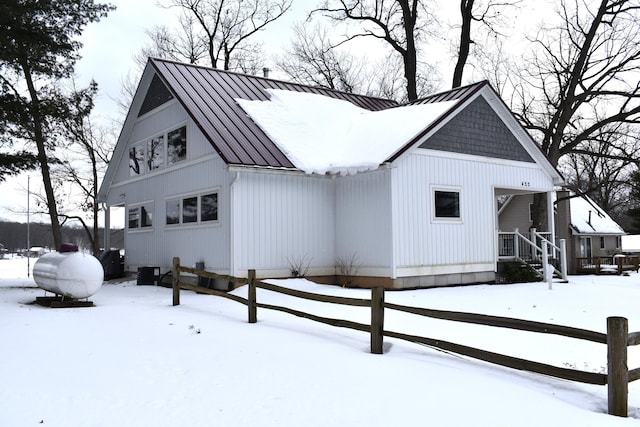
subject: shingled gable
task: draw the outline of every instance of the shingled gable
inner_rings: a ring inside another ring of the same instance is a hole
[[[564,181],[557,169],[549,162],[545,154],[487,81],[483,81],[473,84],[434,94],[407,104],[414,105],[456,100],[459,102],[437,120],[431,123],[416,137],[387,160],[393,162],[405,155],[413,148],[420,148],[464,154],[534,163],[538,163],[554,180],[554,185],[561,185]]]

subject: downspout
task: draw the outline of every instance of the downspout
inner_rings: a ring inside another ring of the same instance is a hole
[[[397,216],[395,215],[396,209],[396,204],[394,187],[397,177],[397,168],[389,168],[390,173],[389,186],[390,213],[391,229],[391,237],[390,241],[391,247],[391,279],[395,281],[397,278],[396,241],[397,235]]]
[[[547,197],[547,213],[548,229],[550,233],[550,242],[555,245],[556,243],[555,222],[554,205],[553,190],[546,193]]]
[[[103,203],[102,206],[104,213],[104,235],[103,239],[104,245],[104,251],[111,249],[110,237],[111,233],[110,232],[110,208],[107,204]]]
[[[240,175],[239,171],[233,171],[230,181],[229,188],[229,262],[230,276],[236,277],[235,264],[235,236],[234,229],[235,225],[234,220],[235,216],[234,212],[235,202],[235,196],[234,185],[238,180]]]

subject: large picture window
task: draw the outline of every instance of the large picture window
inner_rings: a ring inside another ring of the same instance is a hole
[[[170,226],[182,224],[193,224],[206,223],[218,221],[218,192],[210,192],[201,194],[169,199],[166,202],[166,225]]]

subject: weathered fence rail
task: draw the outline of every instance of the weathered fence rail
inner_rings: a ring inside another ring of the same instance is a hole
[[[178,257],[173,259],[173,305],[180,305],[180,289],[227,298],[247,306],[249,323],[257,323],[257,308],[271,309],[336,327],[342,327],[370,333],[372,353],[383,354],[383,336],[413,342],[511,368],[584,383],[608,386],[608,414],[627,417],[628,413],[628,383],[640,379],[640,368],[629,370],[627,366],[628,346],[640,345],[640,332],[628,333],[628,320],[620,317],[608,317],[606,334],[583,329],[532,321],[504,317],[412,307],[385,302],[385,288],[371,288],[371,299],[363,299],[324,295],[292,289],[256,280],[255,271],[250,270],[247,278],[237,278],[182,266]],[[551,334],[603,344],[607,345],[607,374],[597,373],[559,367],[475,348],[442,340],[407,334],[384,329],[385,309],[438,319],[545,334]],[[256,294],[258,288],[316,302],[371,308],[371,324],[364,324],[347,320],[324,317],[286,307],[258,302]],[[181,273],[187,273],[202,277],[225,280],[237,284],[248,284],[248,297],[244,298],[226,292],[201,287],[181,280]]]

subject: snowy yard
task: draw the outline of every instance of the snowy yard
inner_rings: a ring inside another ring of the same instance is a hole
[[[407,342],[385,338],[385,355],[369,354],[369,334],[329,326],[258,308],[258,324],[247,324],[247,307],[229,300],[182,291],[180,307],[172,307],[172,289],[136,285],[135,281],[105,284],[91,299],[96,307],[51,309],[31,304],[37,296],[45,295],[28,276],[25,259],[0,260],[0,426],[155,426],[397,426],[420,425],[447,426],[640,426],[640,380],[629,385],[629,419],[607,416],[607,388],[576,383],[490,365]],[[640,331],[640,275],[631,272],[630,276],[572,276],[568,284],[555,283],[552,291],[543,283],[496,286],[488,285],[385,293],[387,301],[407,305],[515,317],[605,332],[607,316],[627,316],[631,332]],[[601,373],[606,369],[606,346],[566,338],[439,321],[389,311],[385,313],[385,329],[437,338],[560,366]],[[286,305],[312,313],[369,323],[369,310],[319,304],[258,290],[258,301]],[[277,281],[278,285],[320,293],[368,298],[370,291],[318,285],[302,280]],[[640,368],[640,348],[630,348],[629,368]],[[246,297],[246,286],[233,292]]]

